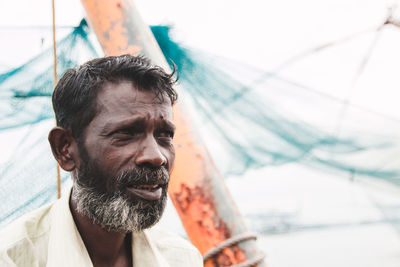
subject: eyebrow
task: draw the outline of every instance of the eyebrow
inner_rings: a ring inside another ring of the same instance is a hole
[[[146,118],[141,116],[136,116],[138,117],[125,119],[115,122],[107,122],[103,127],[101,133],[104,135],[110,134],[112,132],[119,129],[129,127],[135,126],[139,126],[140,124],[144,125]]]
[[[143,125],[145,125],[147,118],[142,116],[138,116],[135,118],[130,118],[122,120],[115,122],[107,122],[103,127],[101,131],[102,136],[103,135],[107,135],[116,130],[122,129],[124,128],[139,127]],[[161,120],[158,125],[169,130],[174,131],[176,130],[176,127],[173,122],[170,121],[164,118],[161,118]]]
[[[170,121],[166,119],[162,119],[160,123],[162,125],[159,125],[163,128],[165,128],[174,132],[175,132],[176,128],[176,127],[173,122]]]

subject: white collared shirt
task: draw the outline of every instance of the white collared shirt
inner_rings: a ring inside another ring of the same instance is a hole
[[[19,219],[0,231],[0,266],[43,267],[41,266],[56,267],[80,267],[93,266],[88,253],[74,222],[72,215],[69,208],[69,193],[61,199],[23,216]],[[138,233],[132,233],[132,248],[133,266],[156,267],[184,267],[182,266],[194,267],[203,266],[202,258],[199,252],[187,241],[173,234],[158,229],[154,227]]]

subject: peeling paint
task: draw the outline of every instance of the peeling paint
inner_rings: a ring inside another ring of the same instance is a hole
[[[179,213],[188,219],[182,222],[186,224],[191,221],[195,223],[190,226],[185,227],[189,228],[193,227],[197,228],[192,231],[188,231],[188,235],[193,237],[194,234],[197,239],[206,239],[212,241],[212,244],[207,244],[207,251],[221,242],[231,237],[232,235],[227,223],[218,215],[217,208],[214,197],[206,190],[202,186],[196,185],[193,189],[184,183],[182,183],[179,192],[175,192],[174,195],[175,205]],[[246,260],[246,255],[245,251],[236,245],[224,249],[218,254],[207,261],[205,266],[230,266],[242,262]]]

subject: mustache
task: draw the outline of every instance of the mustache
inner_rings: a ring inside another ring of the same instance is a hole
[[[158,168],[138,167],[134,169],[130,170],[126,170],[116,177],[115,181],[119,186],[121,188],[137,185],[152,185],[156,184],[167,185],[169,181],[169,173],[165,167],[162,166]]]

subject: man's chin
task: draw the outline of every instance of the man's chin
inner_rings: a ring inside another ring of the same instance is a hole
[[[112,221],[115,223],[110,223],[105,224],[103,228],[115,231],[124,232],[138,232],[151,227],[158,223],[165,209],[166,203],[166,199],[164,197],[157,201],[150,201],[153,203],[149,203],[145,199],[143,202],[137,203],[130,207],[128,212],[128,208],[120,213],[124,213],[128,214],[128,216],[115,214],[115,218],[120,218]]]
[[[77,211],[83,214],[90,219],[96,224],[109,231],[128,232],[138,232],[151,227],[159,221],[164,211],[167,200],[167,189],[163,189],[161,199],[149,201],[144,199],[136,198],[133,199],[122,194],[115,196],[106,196],[103,194],[98,194],[95,190],[82,187],[75,183],[73,190],[74,197],[77,202]]]

